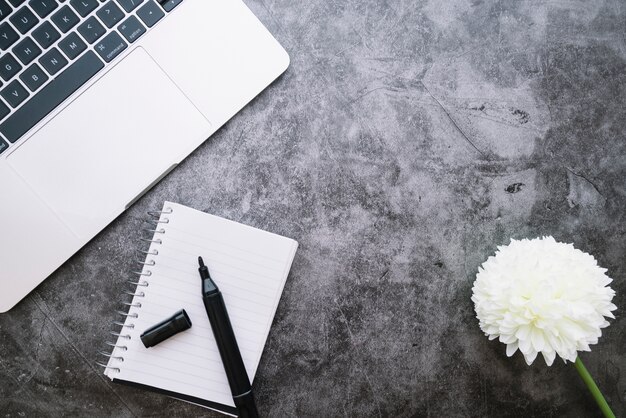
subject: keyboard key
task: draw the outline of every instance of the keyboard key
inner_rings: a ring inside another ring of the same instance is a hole
[[[169,12],[174,9],[177,5],[181,3],[182,0],[166,0],[164,1],[160,1],[161,5],[166,12]]]
[[[38,23],[39,20],[36,17],[27,7],[22,7],[22,8],[13,13],[13,14],[10,18],[11,23],[17,28],[19,32],[23,34],[27,32]]]
[[[17,74],[21,69],[22,67],[17,61],[11,54],[4,54],[0,59],[0,76],[6,81],[7,81]]]
[[[58,3],[54,0],[29,0],[29,4],[34,11],[39,15],[39,17],[43,18],[47,16],[54,10],[58,7]]]
[[[83,17],[87,16],[91,12],[99,5],[98,0],[71,0],[70,3],[75,10]]]
[[[8,49],[12,45],[19,39],[19,35],[17,33],[7,22],[0,24],[0,48],[4,50]]]
[[[20,78],[27,87],[32,91],[36,90],[48,80],[48,77],[42,69],[35,63],[26,69],[20,76]]]
[[[40,26],[33,30],[32,35],[36,41],[40,44],[42,48],[46,49],[59,39],[61,35],[57,29],[49,22],[46,21],[40,25]]]
[[[127,40],[130,43],[134,42],[137,39],[146,31],[145,27],[143,26],[135,16],[131,16],[118,26],[118,29]]]
[[[77,32],[73,32],[67,36],[59,42],[58,46],[68,58],[72,60],[76,58],[80,53],[86,49],[86,44],[82,40],[76,33]]]
[[[102,36],[107,30],[100,24],[96,18],[92,16],[89,18],[78,27],[78,31],[91,45]]]
[[[14,80],[5,87],[0,93],[5,100],[9,103],[11,107],[15,108],[21,104],[28,96],[28,92],[27,91],[18,80]]]
[[[0,0],[0,21],[4,19],[11,13],[12,9],[4,0]]]
[[[16,8],[25,2],[27,0],[9,0],[10,3]]]
[[[109,62],[122,52],[128,46],[117,32],[111,32],[99,42],[95,45],[95,49],[103,59],[107,62]]]
[[[10,111],[9,107],[4,104],[4,103],[0,101],[0,119],[2,119],[10,113]]]
[[[4,140],[0,139],[0,154],[6,150],[7,148],[8,150],[8,145]],[[2,107],[7,107],[3,104],[1,104]],[[8,111],[8,108],[7,109]]]
[[[94,52],[88,51],[52,81],[45,86],[27,102],[4,121],[0,126],[0,132],[12,143],[18,139],[98,72],[104,65]]]
[[[103,22],[108,28],[112,28],[116,24],[124,17],[124,14],[120,8],[111,0],[110,0],[96,12],[97,15]]]
[[[17,44],[12,50],[12,51],[24,65],[27,65],[35,59],[35,58],[41,54],[41,50],[33,40],[29,36]]]
[[[65,33],[75,26],[79,21],[78,16],[71,10],[69,6],[65,5],[58,11],[53,15],[51,19],[62,32]]]
[[[117,0],[117,2],[123,7],[126,12],[130,12],[140,5],[143,1],[144,0]]]
[[[165,15],[163,11],[153,0],[149,0],[145,5],[138,9],[137,14],[146,25],[146,26],[151,27],[159,21]]]
[[[59,51],[57,48],[53,48],[41,57],[39,62],[51,75],[55,74],[65,66],[68,62]]]

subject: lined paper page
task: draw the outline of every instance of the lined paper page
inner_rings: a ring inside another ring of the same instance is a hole
[[[142,272],[151,274],[140,279],[149,283],[148,287],[137,286],[136,293],[144,292],[145,296],[134,296],[133,304],[141,303],[141,307],[131,307],[128,313],[138,318],[127,317],[125,325],[134,325],[133,329],[125,326],[120,333],[131,338],[118,337],[117,345],[128,348],[116,347],[105,373],[108,377],[147,385],[227,405],[234,406],[228,383],[202,300],[197,257],[202,256],[211,276],[222,292],[248,375],[252,381],[256,372],[271,325],[297,246],[296,241],[166,201],[162,210],[172,209],[174,213],[161,215],[161,220],[169,219],[169,223],[160,223],[156,229],[163,229],[164,233],[155,233],[154,238],[163,242],[150,244],[150,252],[158,251],[158,255],[147,255],[146,262],[154,265],[145,265]],[[143,331],[180,310],[185,309],[192,322],[192,328],[146,350],[139,337]],[[123,357],[123,361],[113,357]]]

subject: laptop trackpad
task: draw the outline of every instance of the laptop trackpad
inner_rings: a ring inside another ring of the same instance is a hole
[[[77,236],[90,237],[100,230],[125,208],[136,196],[206,139],[210,132],[210,124],[144,50],[139,48],[130,54],[36,133],[8,158],[9,164],[58,215]]]

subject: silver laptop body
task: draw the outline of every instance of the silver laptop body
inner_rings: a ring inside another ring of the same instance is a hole
[[[49,0],[8,0],[5,6],[0,5],[0,75],[2,82],[0,89],[0,280],[0,313],[10,309],[115,218],[160,178],[171,170],[287,68],[290,60],[286,52],[240,0],[113,0],[109,1],[75,0],[64,2]]]

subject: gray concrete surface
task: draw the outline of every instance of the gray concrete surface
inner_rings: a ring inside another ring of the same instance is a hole
[[[133,256],[134,238],[144,212],[167,199],[297,239],[301,243],[254,384],[261,414],[272,417],[385,416],[600,416],[571,364],[558,363],[548,369],[540,360],[528,368],[520,355],[506,359],[504,346],[481,335],[469,297],[477,266],[509,239],[550,234],[595,255],[615,280],[617,316],[592,352],[581,355],[619,417],[626,413],[626,332],[623,311],[626,306],[626,5],[623,1],[357,0],[245,0],[287,49],[293,61],[287,72],[126,213],[120,217],[8,314],[0,316],[0,416],[145,416],[193,417],[213,415],[202,408],[108,382],[93,361],[104,345]]]

